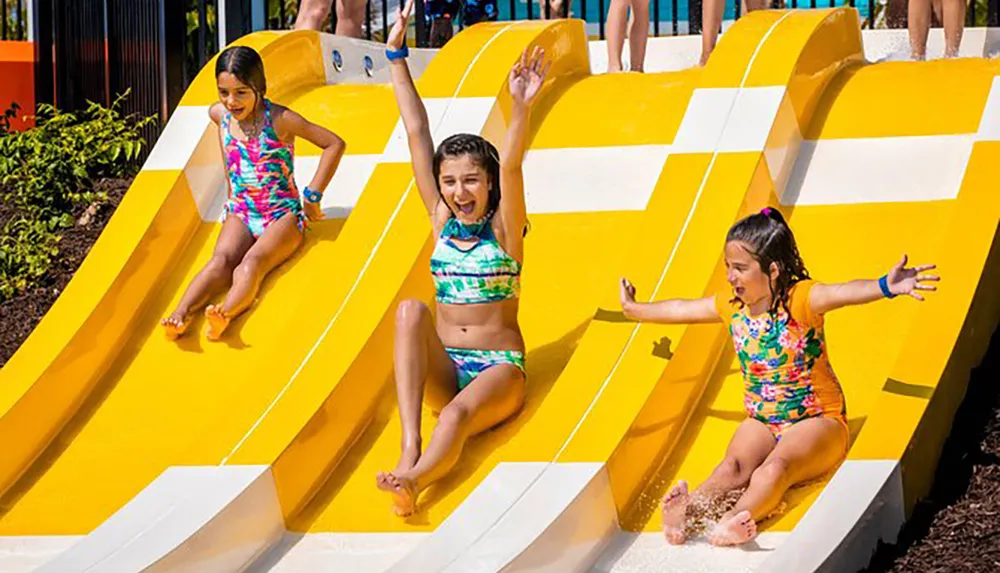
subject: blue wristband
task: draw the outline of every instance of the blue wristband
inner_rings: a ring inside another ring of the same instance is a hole
[[[883,275],[878,282],[880,288],[882,292],[885,297],[891,299],[896,297],[897,295],[893,294],[889,289],[887,281],[887,276]]]
[[[408,45],[404,43],[402,47],[398,50],[392,50],[387,48],[385,52],[386,56],[389,61],[392,61],[405,58],[409,55]]]
[[[306,201],[310,203],[320,203],[322,198],[322,194],[316,191],[311,190],[308,186],[303,189],[302,194]]]

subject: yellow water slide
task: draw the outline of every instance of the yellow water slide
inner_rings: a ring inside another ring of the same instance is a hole
[[[81,571],[144,570],[404,571],[641,570],[652,563],[684,570],[854,570],[880,538],[891,540],[917,499],[926,492],[955,408],[1000,312],[996,243],[1000,204],[989,169],[1000,157],[1000,63],[978,59],[868,64],[855,10],[755,11],[728,30],[705,68],[645,74],[594,75],[582,21],[499,23],[468,28],[437,52],[414,51],[412,61],[436,141],[461,130],[501,141],[511,103],[504,87],[510,65],[528,45],[543,46],[555,62],[533,118],[525,174],[529,218],[520,320],[528,346],[528,405],[512,421],[470,442],[454,474],[425,492],[418,514],[400,521],[374,485],[375,471],[394,467],[401,439],[391,378],[395,306],[406,298],[433,301],[428,265],[432,231],[413,184],[405,140],[379,46],[306,32],[260,33],[239,40],[262,51],[272,97],[338,133],[348,142],[347,154],[323,201],[331,220],[315,225],[302,251],[269,279],[258,301],[220,344],[205,342],[200,321],[180,343],[167,343],[156,325],[212,251],[224,185],[221,159],[206,107],[216,99],[211,62],[195,80],[107,229],[59,300],[0,376],[0,547],[28,547],[3,570]],[[764,523],[758,551],[717,550],[698,540],[683,548],[668,547],[659,535],[658,498],[677,477],[697,483],[709,474],[742,416],[740,375],[723,327],[631,324],[618,311],[617,278],[627,274],[645,298],[704,296],[725,289],[721,242],[733,221],[766,205],[780,207],[790,220],[811,275],[825,282],[880,275],[906,252],[914,262],[936,261],[945,280],[926,304],[895,300],[837,312],[827,320],[831,357],[847,393],[852,442],[849,458],[830,478],[792,492],[783,513]],[[320,151],[300,142],[296,178],[308,180]],[[435,421],[425,413],[426,436]]]

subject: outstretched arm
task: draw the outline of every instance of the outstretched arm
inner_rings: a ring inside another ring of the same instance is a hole
[[[426,110],[413,82],[405,57],[400,57],[389,62],[390,74],[396,100],[407,135],[414,177],[423,201],[429,214],[433,215],[439,201],[439,196],[432,169],[434,149]],[[406,4],[398,9],[396,21],[387,39],[387,50],[399,51],[405,46],[407,23],[414,7],[414,0],[407,0]]]
[[[708,297],[697,299],[675,299],[646,303],[640,303],[635,301],[636,288],[626,279],[622,278],[620,284],[620,298],[623,312],[628,319],[637,321],[667,324],[684,324],[721,322],[715,310],[714,297]]]
[[[842,307],[869,303],[886,297],[879,279],[874,280],[858,280],[835,284],[815,284],[811,290],[809,303],[813,312],[822,314]],[[936,286],[922,283],[932,281],[939,281],[941,277],[922,273],[936,268],[934,264],[906,268],[908,257],[904,254],[899,263],[893,267],[885,277],[885,288],[891,296],[908,295],[920,301],[924,300],[923,296],[915,291],[936,291]]]
[[[522,165],[527,141],[531,107],[545,79],[549,66],[544,60],[544,50],[536,46],[528,59],[528,48],[522,54],[521,59],[514,64],[509,76],[509,89],[513,100],[512,113],[505,140],[500,153],[500,183],[502,191],[500,206],[501,220],[504,226],[505,236],[512,239],[521,236],[527,219],[525,202]]]
[[[285,107],[280,114],[279,129],[290,137],[299,137],[312,143],[323,150],[318,167],[312,179],[308,185],[308,189],[322,195],[337,169],[346,149],[346,144],[343,139],[333,132],[307,120],[299,114]],[[312,221],[324,218],[319,202],[311,202],[307,196],[304,206],[307,217]]]

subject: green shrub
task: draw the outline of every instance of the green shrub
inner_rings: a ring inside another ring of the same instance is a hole
[[[74,224],[74,212],[107,199],[93,190],[92,181],[100,178],[128,176],[136,169],[136,162],[145,144],[140,132],[154,117],[123,116],[120,109],[127,92],[117,98],[109,108],[93,103],[80,113],[62,112],[48,104],[39,104],[35,118],[35,127],[19,132],[8,131],[6,122],[0,124],[0,194],[7,220],[0,229],[0,302],[30,286],[44,275],[57,253],[60,232]],[[3,116],[8,119],[17,109],[11,109]]]

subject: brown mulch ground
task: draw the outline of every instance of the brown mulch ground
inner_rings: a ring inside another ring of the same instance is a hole
[[[951,434],[944,447],[932,490],[928,498],[918,505],[895,546],[882,546],[871,563],[867,573],[944,573],[1000,571],[1000,399],[1000,328],[993,335],[989,350],[981,366],[973,371],[966,397],[956,415]]]
[[[2,367],[24,341],[58,297],[59,293],[64,289],[104,227],[131,183],[131,179],[103,179],[95,183],[95,188],[108,194],[108,201],[94,207],[89,222],[85,225],[77,225],[65,231],[59,243],[60,252],[50,270],[35,287],[0,304],[0,367]],[[0,221],[10,215],[4,206],[0,203]],[[74,216],[79,220],[84,214],[86,209],[82,208]]]

